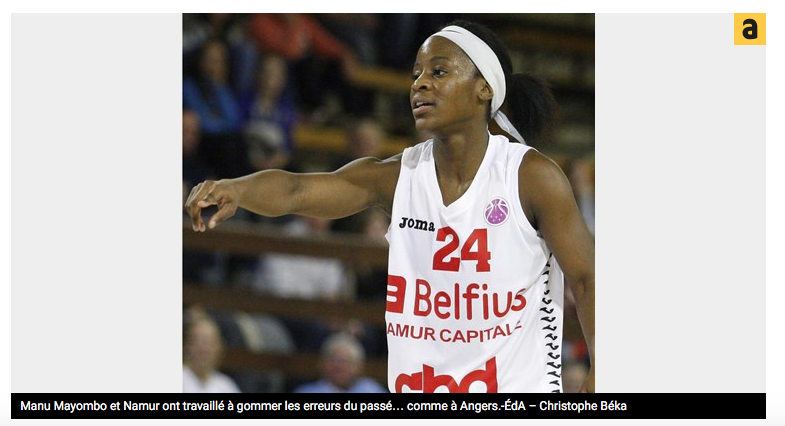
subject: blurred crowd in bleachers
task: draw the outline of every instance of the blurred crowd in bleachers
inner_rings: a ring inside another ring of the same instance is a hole
[[[383,157],[385,140],[398,128],[378,114],[379,100],[372,87],[354,84],[358,69],[371,67],[409,73],[418,44],[440,27],[458,17],[447,14],[185,14],[183,20],[183,200],[194,185],[206,179],[230,178],[276,167],[297,172],[331,171],[361,156]],[[369,379],[360,379],[364,358],[386,358],[385,330],[355,321],[318,322],[231,311],[207,311],[197,306],[184,310],[184,367],[189,377],[209,377],[220,365],[220,353],[224,347],[242,348],[258,353],[322,353],[324,378],[308,386],[303,378],[284,377],[275,371],[231,372],[225,377],[244,392],[336,391],[379,390]],[[347,264],[335,259],[281,254],[242,256],[218,252],[183,251],[183,281],[189,284],[248,290],[260,295],[310,300],[385,301],[386,270]],[[352,233],[383,244],[390,218],[377,209],[336,221],[299,217],[263,218],[241,210],[230,220],[278,227],[283,234],[301,236],[328,235],[333,232]],[[572,158],[565,156],[557,158],[572,182],[578,204],[594,232],[594,157]],[[346,136],[345,149],[314,153],[299,149],[294,131],[301,126],[340,128]],[[585,369],[587,353],[584,343],[564,341],[565,391],[569,391],[568,370],[579,380]],[[413,130],[401,136],[416,144]],[[220,386],[226,386],[224,376],[216,376]]]

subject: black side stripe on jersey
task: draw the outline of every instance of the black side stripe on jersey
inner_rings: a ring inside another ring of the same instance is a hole
[[[553,350],[547,354],[553,360],[558,360],[561,356],[559,353],[553,354],[559,349],[560,345],[556,345],[552,342],[558,340],[559,337],[556,331],[558,327],[552,324],[556,320],[557,316],[549,316],[554,312],[555,308],[548,308],[544,306],[539,309],[547,314],[547,315],[540,318],[544,325],[543,329],[551,332],[543,337],[546,339],[545,346]],[[560,381],[561,375],[561,363],[557,364],[551,361],[546,365],[553,369],[546,373],[557,378],[557,380],[549,381],[549,385],[554,385],[555,389],[551,389],[551,393],[561,393],[561,385]],[[545,278],[544,284],[545,288],[543,293],[546,297],[551,291],[549,284],[552,253],[549,257],[545,270],[542,274]],[[553,302],[553,298],[549,299],[543,296],[542,301],[545,305],[549,305]]]

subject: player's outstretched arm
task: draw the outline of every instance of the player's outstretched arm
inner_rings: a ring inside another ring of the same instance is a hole
[[[222,221],[234,215],[238,207],[265,216],[279,216],[287,214],[297,214],[325,218],[339,218],[349,216],[377,204],[389,213],[400,167],[400,155],[381,161],[374,158],[358,159],[331,173],[314,173],[300,174],[277,170],[267,170],[238,178],[202,182],[193,188],[184,206],[191,218],[194,231],[202,231],[213,228]],[[204,224],[201,215],[201,209],[215,204],[219,210]]]
[[[591,366],[588,377],[578,391],[594,393],[594,368],[596,361],[594,347],[594,298],[594,239],[585,223],[576,203],[572,190],[566,176],[554,162],[538,152],[532,150],[526,153],[519,172],[519,195],[526,215],[543,236],[565,274],[565,280],[570,287],[575,298],[578,316],[590,354]]]

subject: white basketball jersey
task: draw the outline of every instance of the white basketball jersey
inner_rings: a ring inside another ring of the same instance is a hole
[[[561,362],[563,295],[563,277],[544,241],[525,218],[519,199],[517,171],[528,146],[510,142],[504,137],[491,135],[486,153],[471,185],[461,197],[445,207],[437,180],[432,139],[404,150],[392,210],[392,222],[387,237],[390,243],[386,322],[389,353],[388,381],[390,392],[561,392]]]

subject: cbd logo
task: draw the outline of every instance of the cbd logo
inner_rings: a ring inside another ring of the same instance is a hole
[[[765,30],[766,24],[766,18],[765,13],[734,13],[734,45],[766,45],[766,34]]]

